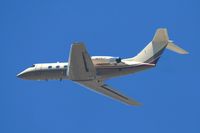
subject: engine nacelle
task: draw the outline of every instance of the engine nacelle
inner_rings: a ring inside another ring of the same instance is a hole
[[[121,58],[119,57],[105,56],[92,56],[91,58],[94,64],[109,64],[120,63],[121,62]]]

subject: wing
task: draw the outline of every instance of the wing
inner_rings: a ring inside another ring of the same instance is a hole
[[[141,104],[132,99],[125,96],[117,91],[113,89],[109,86],[105,84],[102,82],[98,82],[94,80],[92,81],[85,81],[77,82],[80,84],[99,93],[104,94],[104,95],[120,101],[127,104],[132,105],[139,105]]]
[[[83,44],[79,43],[74,43],[76,44],[72,44],[70,52],[69,60],[69,64],[67,73],[69,77],[69,79],[78,81],[81,80],[90,80],[95,78],[96,74],[96,72],[94,66],[90,57]]]

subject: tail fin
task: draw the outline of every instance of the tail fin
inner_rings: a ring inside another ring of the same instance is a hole
[[[152,41],[138,54],[134,57],[127,60],[132,61],[147,63],[156,64],[163,52],[164,52],[165,48],[169,48],[168,49],[181,54],[187,54],[188,52],[184,50],[172,43],[172,41],[170,41],[168,36],[167,29],[162,28],[158,29],[157,30]]]

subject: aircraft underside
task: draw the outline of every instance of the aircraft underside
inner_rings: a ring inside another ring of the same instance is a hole
[[[106,66],[96,67],[96,72],[98,77],[103,80],[111,78],[125,75],[130,74],[131,74],[147,69],[151,68],[154,66],[146,65],[140,65],[136,66],[130,65],[125,65],[123,66],[119,66],[121,67],[117,66],[112,67],[108,66],[110,67]]]

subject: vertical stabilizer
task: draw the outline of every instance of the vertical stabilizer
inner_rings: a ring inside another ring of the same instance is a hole
[[[136,56],[133,59],[132,57],[132,61],[142,62],[145,63],[149,63],[156,64],[160,57],[166,47],[168,43],[169,38],[168,37],[167,29],[161,28],[157,30],[154,36],[152,41]]]
[[[131,62],[138,62],[145,63],[156,64],[159,59],[166,48],[177,53],[182,54],[187,54],[189,53],[185,50],[176,45],[170,40],[169,39],[167,29],[163,28],[158,28],[154,36],[152,41],[138,54],[134,57],[132,58],[124,59],[123,61],[128,63],[131,64]]]

